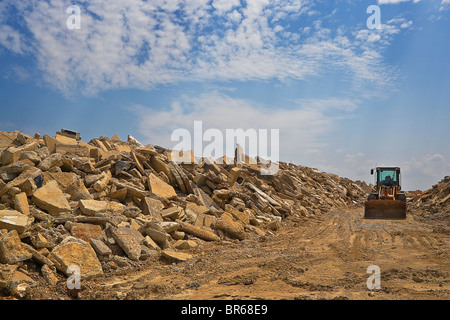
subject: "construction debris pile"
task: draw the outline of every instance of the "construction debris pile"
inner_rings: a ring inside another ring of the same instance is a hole
[[[440,181],[429,190],[422,192],[411,192],[409,195],[410,207],[411,209],[419,219],[436,219],[450,221],[450,176],[447,176]]]
[[[171,161],[171,153],[166,149],[142,144],[130,135],[125,143],[116,135],[111,138],[101,137],[87,143],[82,141],[79,133],[62,129],[53,137],[36,134],[32,137],[18,132],[0,132],[0,296],[16,295],[23,297],[29,287],[38,283],[53,286],[74,274],[77,270],[82,278],[92,278],[104,276],[126,268],[132,268],[155,257],[175,262],[190,259],[194,248],[206,241],[239,241],[247,238],[265,236],[275,232],[287,216],[311,217],[341,206],[361,205],[364,201],[366,193],[358,183],[313,169],[280,162],[278,172],[271,176],[260,175],[262,164],[239,164],[235,160],[242,151],[237,147],[235,159],[223,159],[222,164],[210,159],[195,159],[197,163],[179,164]]]

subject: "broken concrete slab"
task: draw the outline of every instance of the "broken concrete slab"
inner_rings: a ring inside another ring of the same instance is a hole
[[[15,195],[14,198],[14,208],[21,213],[27,216],[31,215],[30,214],[30,212],[28,200],[27,196],[25,192],[21,192],[21,193]]]
[[[45,281],[51,286],[56,286],[58,282],[59,281],[55,271],[51,269],[48,265],[44,264],[41,268],[41,273]]]
[[[93,186],[92,186],[95,191],[100,192],[104,190],[106,188],[110,181],[112,177],[112,175],[110,171],[109,170],[107,171],[102,173],[102,175],[101,179],[98,180],[93,183]]]
[[[19,160],[21,155],[22,149],[14,147],[9,147],[8,149],[4,150],[1,154],[1,165],[4,166],[11,164]]]
[[[179,240],[175,242],[173,246],[175,249],[186,250],[193,249],[198,247],[198,245],[195,241],[191,240]]]
[[[37,205],[41,209],[46,211],[52,215],[58,215],[62,213],[72,211],[69,203],[61,189],[58,187],[58,183],[55,181],[50,181],[40,188],[32,195],[32,199],[33,203]]]
[[[178,196],[177,195],[173,187],[162,180],[158,177],[152,173],[151,173],[148,178],[148,186],[150,191],[160,197],[171,199],[172,199]]]
[[[111,227],[111,232],[113,237],[131,260],[138,261],[141,253],[141,247],[140,242],[133,233],[133,231],[137,231],[131,228],[123,227],[119,227],[115,230]],[[143,241],[142,234],[141,236]]]
[[[53,167],[58,167],[62,166],[63,162],[62,161],[62,155],[58,153],[53,153],[55,154],[52,154],[47,157],[39,163],[38,168],[42,170],[43,171],[47,171],[51,169]]]
[[[217,221],[215,225],[216,228],[224,231],[232,237],[240,240],[244,240],[245,238],[245,231],[243,225],[239,222],[234,220],[231,214],[227,212],[226,212],[222,214],[222,215]]]
[[[112,250],[101,240],[90,238],[89,237],[89,242],[97,254],[97,255],[101,261],[112,256]]]
[[[146,197],[141,200],[140,204],[140,208],[141,208],[143,214],[146,215],[153,217],[155,220],[159,221],[163,221],[163,219],[161,213],[164,207],[163,203],[159,200],[148,197]]]
[[[0,210],[0,229],[7,229],[8,231],[15,230],[20,234],[26,231],[34,220],[34,218],[23,214],[15,210]]]
[[[15,264],[19,262],[31,259],[32,256],[23,246],[18,233],[16,230],[11,230],[5,235],[0,235],[0,262],[7,264]]]
[[[178,207],[170,207],[172,208],[168,208],[161,211],[161,213],[163,220],[175,220],[179,218],[180,214],[180,212],[182,209]]]
[[[245,225],[251,224],[250,223],[249,215],[245,212],[242,212],[237,209],[234,207],[228,204],[226,204],[225,207],[225,211],[229,213],[237,220],[241,222]]]
[[[195,226],[189,223],[180,220],[175,221],[180,225],[180,230],[207,241],[220,241],[220,237],[214,233],[211,229],[209,229],[202,227]]]
[[[87,242],[92,238],[97,240],[106,239],[106,235],[101,226],[92,224],[71,222],[66,222],[65,227],[70,231],[71,235],[75,237],[83,240]]]
[[[67,276],[71,276],[73,273],[73,267],[79,268],[80,272],[80,277],[84,279],[97,277],[103,275],[103,271],[100,263],[94,250],[89,243],[74,237],[70,236],[66,238],[57,246],[52,250],[48,257],[55,265],[57,269]]]
[[[108,202],[104,201],[92,200],[81,200],[80,199],[79,204],[80,211],[84,214],[88,216],[93,216],[97,214],[98,213],[104,212],[106,211],[108,206]]]
[[[193,256],[190,254],[185,253],[181,252],[177,252],[172,250],[163,250],[162,252],[161,250],[161,255],[167,259],[177,262],[184,262],[190,259],[192,259]]]

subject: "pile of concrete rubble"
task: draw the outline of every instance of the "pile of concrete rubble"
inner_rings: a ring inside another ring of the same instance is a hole
[[[192,249],[205,241],[240,241],[249,237],[256,237],[275,233],[287,216],[313,217],[334,208],[362,204],[366,193],[362,184],[309,168],[280,162],[276,175],[262,175],[263,162],[240,163],[235,160],[243,155],[239,146],[234,159],[225,158],[217,160],[195,158],[190,152],[194,163],[178,164],[171,160],[170,150],[150,145],[145,146],[129,135],[126,143],[117,136],[93,139],[88,143],[82,141],[79,132],[62,129],[53,137],[36,134],[33,137],[19,132],[0,132],[0,295],[23,294],[38,276],[51,286],[79,271],[81,278],[101,277],[121,269],[136,266],[154,256],[176,262],[192,258]]]
[[[423,192],[419,191],[409,193],[409,206],[412,212],[414,212],[417,218],[425,220],[430,219],[446,220],[446,221],[450,222],[450,176],[446,176],[446,177],[431,187],[432,188]]]

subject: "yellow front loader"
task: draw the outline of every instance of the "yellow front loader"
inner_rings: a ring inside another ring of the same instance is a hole
[[[365,204],[364,219],[406,219],[406,195],[401,189],[400,168],[396,167],[377,167],[374,173],[374,169],[371,170],[372,176],[375,172],[376,177],[375,190],[369,195]]]

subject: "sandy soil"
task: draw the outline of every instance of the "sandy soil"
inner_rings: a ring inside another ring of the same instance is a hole
[[[218,243],[202,243],[197,249],[188,251],[195,257],[183,263],[170,263],[162,258],[154,258],[143,263],[138,269],[124,270],[120,273],[89,281],[83,281],[79,299],[170,299],[175,300],[196,299],[239,299],[243,300],[264,299],[274,300],[285,299],[427,299],[446,300],[450,299],[450,266],[449,261],[450,229],[446,223],[437,221],[418,222],[410,214],[406,221],[363,220],[363,209],[358,208],[346,211],[333,211],[316,218],[288,218],[274,235],[260,237],[256,235],[241,242],[225,241]],[[30,295],[35,299],[70,299],[63,280],[56,288],[40,288]],[[367,289],[367,279],[372,275],[367,273],[367,268],[373,265],[379,266],[381,274],[381,288],[372,290]]]

